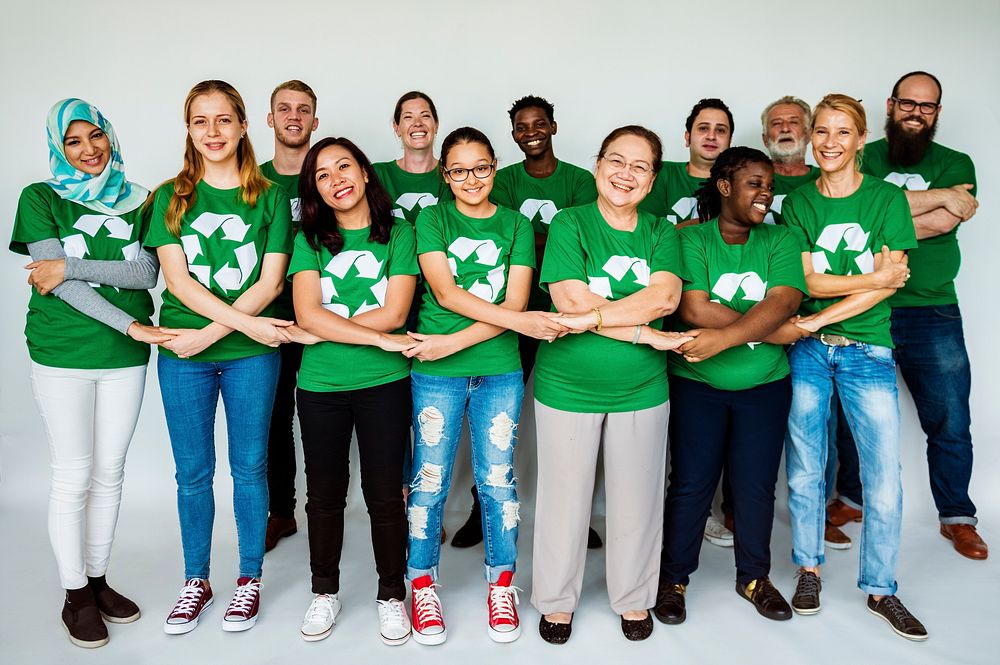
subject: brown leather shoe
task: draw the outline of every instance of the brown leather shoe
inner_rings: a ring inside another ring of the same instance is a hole
[[[832,525],[839,527],[851,522],[862,522],[862,511],[849,506],[839,499],[836,499],[827,505],[827,522]]]
[[[268,517],[265,535],[265,552],[269,552],[275,548],[279,540],[297,533],[297,524],[294,517],[283,517],[272,515]]]
[[[965,557],[976,560],[985,560],[988,556],[988,546],[978,534],[975,526],[968,524],[940,524],[940,531],[941,535],[952,541],[956,551]]]
[[[825,526],[824,539],[825,546],[832,549],[841,550],[851,549],[852,541],[850,537],[845,534],[839,527],[835,526],[828,521]]]

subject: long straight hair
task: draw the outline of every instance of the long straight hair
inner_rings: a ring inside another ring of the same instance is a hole
[[[335,211],[324,201],[316,185],[316,173],[319,153],[327,147],[339,146],[347,150],[367,176],[368,180],[365,186],[365,197],[371,220],[369,239],[380,244],[388,244],[392,228],[396,220],[392,213],[392,200],[375,172],[369,159],[352,141],[343,137],[329,137],[321,140],[311,147],[304,160],[299,180],[300,211],[303,235],[314,250],[325,247],[335,256],[343,249],[344,239],[337,224]]]
[[[197,150],[189,134],[185,138],[185,149],[182,169],[173,180],[174,191],[165,214],[165,226],[175,237],[179,237],[183,218],[195,201],[195,186],[204,176],[203,158]],[[247,205],[254,208],[259,198],[272,184],[260,172],[249,136],[242,136],[237,147],[237,160],[240,177],[240,196]],[[193,101],[200,96],[215,93],[222,93],[232,105],[240,125],[247,120],[246,108],[242,97],[232,85],[220,80],[206,80],[197,84],[189,91],[184,104],[184,121],[187,126],[190,121],[190,111]]]

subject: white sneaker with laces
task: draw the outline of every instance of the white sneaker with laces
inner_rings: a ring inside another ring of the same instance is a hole
[[[305,615],[300,631],[301,635],[305,641],[319,641],[329,636],[335,625],[336,619],[342,607],[341,602],[337,594],[317,594],[312,601]]]
[[[394,646],[404,644],[411,636],[411,624],[403,602],[396,599],[389,600],[377,600],[381,640],[386,644]]]
[[[734,547],[734,536],[732,532],[724,526],[725,525],[713,515],[709,515],[704,530],[704,538],[714,545],[722,547]]]

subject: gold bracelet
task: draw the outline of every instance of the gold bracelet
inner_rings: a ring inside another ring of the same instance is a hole
[[[595,313],[597,321],[595,329],[597,331],[601,331],[603,322],[602,316],[601,312],[599,308],[596,307],[591,310]]]

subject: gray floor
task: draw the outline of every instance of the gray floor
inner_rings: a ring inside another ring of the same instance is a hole
[[[870,663],[974,664],[998,662],[995,599],[1000,591],[999,553],[986,563],[964,560],[938,535],[919,449],[904,458],[906,497],[902,552],[899,565],[900,597],[924,621],[932,635],[925,644],[910,643],[894,635],[886,624],[866,611],[863,594],[856,589],[857,549],[827,553],[822,613],[778,624],[764,619],[734,593],[732,552],[704,543],[700,567],[688,591],[688,621],[679,627],[656,624],[653,637],[642,643],[628,643],[620,633],[618,618],[608,607],[602,549],[589,555],[584,594],[570,643],[556,648],[537,636],[538,613],[530,607],[533,432],[522,427],[519,460],[524,500],[517,585],[524,589],[520,607],[524,630],[521,640],[509,645],[494,645],[486,635],[486,587],[482,579],[482,549],[443,548],[441,590],[450,638],[442,647],[424,647],[412,642],[400,647],[385,647],[377,636],[374,575],[367,521],[356,482],[351,494],[341,591],[344,610],[330,639],[307,644],[298,637],[299,624],[310,599],[304,513],[299,507],[300,533],[284,542],[266,558],[262,610],[258,625],[246,634],[223,633],[219,624],[236,575],[235,534],[225,456],[220,447],[212,583],[220,602],[209,610],[202,625],[186,636],[166,636],[160,626],[183,580],[171,463],[155,393],[150,393],[130,455],[124,500],[109,580],[141,605],[143,616],[135,625],[110,626],[111,644],[90,652],[71,646],[58,620],[62,598],[45,527],[48,484],[46,453],[35,414],[29,412],[6,430],[0,454],[3,463],[0,487],[0,568],[6,572],[0,606],[0,664],[92,663],[117,664],[245,663],[422,662],[490,663],[511,657],[560,663],[623,662],[626,658],[645,663],[791,663],[858,665]],[[794,587],[784,489],[779,487],[778,510],[773,539],[773,581],[789,597]],[[995,490],[983,487],[980,509],[983,536],[997,548]],[[449,505],[447,528],[452,533],[463,520],[468,503],[467,476],[459,479]],[[848,534],[858,537],[860,525],[849,525]],[[603,522],[596,515],[594,524],[603,535]],[[996,461],[992,451],[980,463]]]

